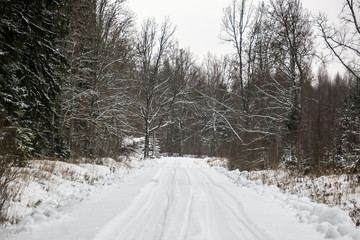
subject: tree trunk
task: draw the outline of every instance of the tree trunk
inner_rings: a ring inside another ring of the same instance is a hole
[[[144,151],[144,159],[150,158],[149,157],[149,149],[150,151],[149,144],[149,140],[150,136],[149,129],[149,124],[147,119],[145,119],[145,134]]]

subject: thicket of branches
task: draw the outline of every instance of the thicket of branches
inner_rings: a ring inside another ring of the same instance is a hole
[[[152,19],[145,19],[139,30],[135,28],[133,15],[124,5],[125,0],[27,1],[6,1],[0,1],[0,156],[12,165],[25,166],[27,158],[79,158],[117,157],[123,150],[123,139],[129,136],[143,136],[145,140],[144,159],[161,151],[170,154],[182,154],[221,156],[230,158],[230,167],[244,169],[287,167],[309,172],[347,171],[358,172],[360,167],[360,91],[358,57],[359,47],[358,2],[344,0],[340,29],[330,27],[325,16],[312,17],[302,6],[300,0],[269,0],[256,6],[249,0],[235,0],[225,9],[221,30],[221,39],[234,47],[234,54],[219,59],[210,54],[200,66],[189,51],[181,49],[175,40],[176,29],[167,18],[161,24]],[[314,62],[319,59],[315,44],[318,37],[346,69],[346,74],[330,77],[323,66],[317,73],[313,71]],[[156,149],[156,143],[160,143],[161,149]]]

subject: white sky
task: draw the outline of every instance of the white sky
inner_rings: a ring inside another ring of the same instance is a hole
[[[165,17],[169,17],[172,23],[177,27],[176,32],[176,37],[179,42],[181,48],[189,48],[200,63],[209,52],[218,56],[224,55],[232,50],[230,46],[224,43],[219,39],[221,23],[223,15],[223,9],[230,4],[233,0],[127,0],[128,7],[135,13],[139,26],[143,19],[154,16],[158,23],[162,22]],[[329,19],[336,23],[339,12],[340,14],[342,0],[303,0],[303,7],[307,9],[312,13],[316,14],[320,12],[326,13]],[[261,0],[254,0],[254,6]],[[334,70],[334,66],[330,70]]]

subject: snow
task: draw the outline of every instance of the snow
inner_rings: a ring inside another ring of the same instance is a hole
[[[144,137],[124,137],[123,141],[123,145],[126,146],[128,146],[136,144],[143,144],[144,140]]]
[[[43,169],[43,177],[29,178],[28,186],[23,189],[19,203],[12,206],[13,209],[26,214],[18,224],[8,226],[0,231],[0,239],[9,240],[23,239],[32,240],[82,239],[86,240],[167,239],[200,239],[217,240],[221,239],[274,240],[314,240],[323,239],[360,240],[360,232],[351,220],[347,213],[338,208],[312,202],[307,198],[284,193],[276,187],[264,185],[261,180],[253,181],[247,179],[238,171],[229,171],[222,167],[222,162],[188,157],[164,157],[159,159],[137,161],[133,160],[130,169],[117,164],[109,159],[106,165],[79,164],[75,165],[56,162],[55,166],[49,165],[44,166],[41,162],[32,162],[33,169]],[[26,210],[19,210],[24,204],[33,207]]]

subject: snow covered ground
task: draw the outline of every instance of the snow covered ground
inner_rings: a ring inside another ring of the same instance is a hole
[[[128,174],[120,170],[112,172],[110,167],[102,177],[91,182],[92,173],[80,174],[85,184],[77,185],[81,181],[58,182],[56,188],[65,190],[54,191],[49,188],[49,192],[71,192],[68,194],[44,197],[32,213],[17,224],[0,230],[0,239],[14,240],[19,239],[35,240],[77,239],[92,240],[161,239],[200,239],[229,240],[233,239],[262,240],[302,240],[323,239],[328,238],[346,240],[360,240],[360,233],[345,212],[325,205],[312,203],[309,199],[281,193],[279,189],[273,186],[265,186],[259,181],[249,181],[237,171],[230,172],[220,167],[209,167],[205,159],[185,158],[168,158],[143,161],[143,166],[134,168]],[[37,187],[29,187],[35,196],[39,196]],[[74,189],[83,189],[75,193],[70,184],[75,184]]]

